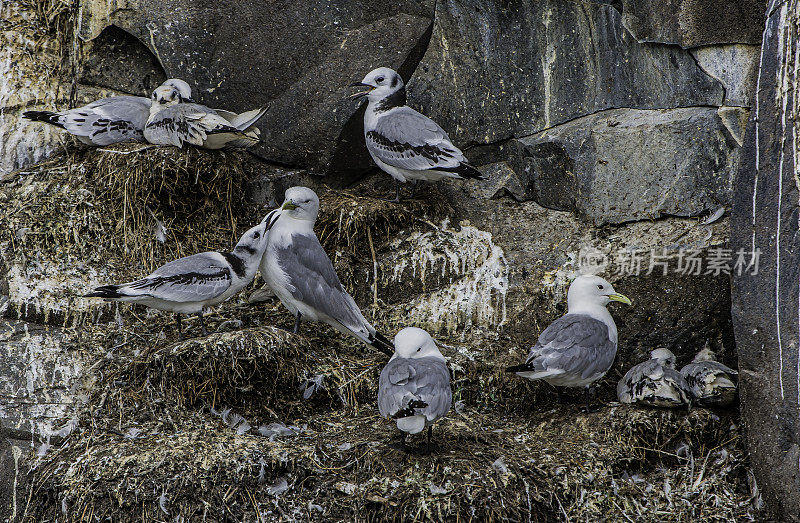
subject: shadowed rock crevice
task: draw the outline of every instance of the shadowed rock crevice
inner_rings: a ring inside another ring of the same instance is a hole
[[[85,44],[81,53],[83,57],[77,81],[86,85],[113,90],[134,95],[149,97],[151,92],[167,79],[164,69],[154,54],[132,34],[112,25],[103,30],[95,39]]]
[[[341,188],[350,186],[376,167],[366,148],[363,130],[363,119],[367,104],[364,100],[350,102],[360,106],[344,125],[336,141],[330,165],[327,172],[326,182],[333,187]],[[428,28],[397,70],[404,82],[408,83],[412,77],[427,50],[433,30],[434,22],[432,21]],[[351,83],[359,81],[370,70],[365,70],[361,75],[354,79]],[[381,66],[377,63],[375,67]]]

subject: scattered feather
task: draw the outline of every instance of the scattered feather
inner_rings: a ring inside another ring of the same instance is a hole
[[[725,206],[721,206],[717,209],[709,216],[700,223],[703,225],[708,225],[715,222],[721,218],[725,213]]]
[[[506,474],[508,473],[508,469],[502,458],[503,457],[500,457],[492,463],[492,466],[494,470],[501,474]]]
[[[268,487],[267,492],[271,495],[275,496],[279,496],[289,490],[289,486],[286,477],[278,477],[272,486]]]
[[[319,374],[307,379],[299,386],[299,390],[303,393],[303,398],[307,400],[314,394],[318,391],[324,390],[323,380],[325,375]]]
[[[251,429],[251,425],[246,421],[241,421],[243,422],[236,427],[236,431],[237,435],[242,435],[246,433]]]
[[[429,487],[430,493],[433,495],[440,495],[447,494],[448,490],[432,483],[431,483]]]
[[[169,512],[167,508],[167,503],[168,505],[169,500],[167,497],[165,492],[162,492],[158,499],[159,508],[166,514],[169,515]]]
[[[132,440],[137,438],[141,433],[141,429],[134,427],[132,427],[127,430],[125,434],[125,438],[130,439]]]
[[[51,446],[49,443],[44,442],[38,447],[37,452],[37,456],[40,457],[44,457],[47,453]]]

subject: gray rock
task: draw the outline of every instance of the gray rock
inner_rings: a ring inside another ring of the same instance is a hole
[[[750,44],[760,44],[761,40],[765,7],[765,0],[622,0],[624,24],[639,41],[676,44],[686,48],[704,45],[741,43]]]
[[[619,12],[609,5],[552,0],[528,3],[516,0],[506,3],[466,0],[439,4],[430,45],[409,86],[411,103],[442,125],[459,146],[495,142],[515,136],[524,136],[584,115],[611,108],[663,108],[722,104],[723,86],[699,69],[690,54],[676,47],[645,45],[638,43],[623,26]]]
[[[130,34],[114,26],[110,26],[83,48],[83,60],[78,78],[81,83],[136,95],[149,97],[153,90],[166,80],[165,73],[155,56],[139,41]]]
[[[797,38],[780,38],[788,28],[798,27],[797,0],[785,4],[786,11],[778,10],[767,20],[766,38],[761,56],[760,85],[746,136],[741,168],[736,176],[732,218],[731,245],[733,249],[760,250],[758,271],[733,276],[732,309],[740,369],[740,389],[742,416],[747,428],[747,442],[753,470],[767,509],[771,512],[774,521],[800,521],[800,377],[798,373],[798,281],[800,277],[800,236],[798,232],[798,212],[797,159],[794,147],[794,121],[789,108],[794,106],[800,91],[792,79],[796,64]],[[790,87],[784,92],[784,81]]]
[[[342,128],[358,107],[346,97],[353,92],[348,86],[379,64],[410,73],[415,63],[415,48],[427,39],[433,11],[433,0],[390,2],[380,0],[333,4],[323,0],[300,2],[285,0],[268,4],[244,0],[208,4],[185,0],[166,3],[152,0],[142,0],[122,10],[98,1],[86,3],[81,36],[85,39],[96,37],[102,29],[112,24],[130,33],[147,45],[163,66],[167,76],[184,78],[195,88],[197,100],[204,104],[240,112],[263,104],[270,107],[259,124],[265,143],[255,151],[272,160],[294,166],[306,167],[321,173],[326,171]]]
[[[724,103],[729,106],[739,106],[750,107],[755,85],[758,68],[759,46],[735,44],[733,45],[707,46],[691,50],[699,65],[707,74],[721,82],[725,89],[725,98]]]
[[[576,212],[596,225],[613,224],[665,216],[695,216],[727,204],[730,198],[732,174],[737,164],[739,147],[734,136],[730,134],[714,108],[685,108],[659,111],[620,109],[606,111],[572,121],[527,138],[517,140],[518,154],[513,163],[516,172],[528,188],[530,197],[545,207]]]

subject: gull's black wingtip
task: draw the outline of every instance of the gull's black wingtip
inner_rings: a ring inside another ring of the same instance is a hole
[[[49,111],[25,111],[22,115],[23,118],[28,119],[34,121],[39,121],[51,124],[61,128],[65,128],[58,120],[59,114]]]
[[[102,286],[95,289],[91,292],[81,296],[85,298],[90,298],[94,297],[108,299],[114,299],[121,298],[123,295],[118,292],[118,287],[114,285],[110,285],[106,286]]]
[[[516,373],[520,372],[529,371],[531,370],[527,364],[520,364],[522,365],[518,365],[507,367],[504,372],[511,373]]]
[[[393,356],[395,351],[393,343],[387,338],[379,332],[376,332],[371,344],[372,346],[388,356]]]

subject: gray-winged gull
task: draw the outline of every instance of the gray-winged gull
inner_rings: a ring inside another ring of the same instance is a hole
[[[363,80],[351,85],[369,87],[366,91],[353,94],[353,98],[368,97],[368,102],[364,118],[364,132],[367,149],[377,165],[397,181],[396,200],[399,200],[399,184],[411,180],[436,181],[446,178],[466,178],[485,179],[481,172],[467,163],[466,157],[451,141],[446,132],[434,121],[406,105],[406,92],[403,80],[398,73],[389,68],[380,67],[367,74]]]
[[[139,303],[152,308],[175,313],[179,334],[181,330],[181,314],[198,314],[203,334],[207,334],[203,318],[203,309],[221,303],[236,294],[253,280],[267,242],[267,232],[276,214],[271,213],[257,225],[246,232],[231,252],[205,252],[177,259],[162,266],[146,277],[132,282],[98,287],[84,296],[102,298],[106,300]]]
[[[601,277],[583,274],[574,280],[568,290],[568,313],[553,322],[542,332],[524,364],[510,367],[505,370],[532,380],[543,380],[552,385],[563,387],[583,387],[585,391],[586,411],[590,411],[589,390],[591,384],[603,377],[613,365],[617,349],[617,328],[606,307],[612,300],[631,305],[629,298],[616,292],[611,284]]]
[[[238,114],[222,110],[218,111],[197,103],[179,103],[180,92],[168,86],[161,86],[153,92],[149,117],[144,128],[144,137],[148,142],[158,145],[172,145],[181,148],[185,143],[209,149],[218,149],[228,146],[249,146],[258,142],[260,131],[253,125],[267,112],[265,107]]]
[[[393,355],[394,348],[389,340],[378,332],[364,317],[356,303],[343,287],[329,258],[322,247],[313,229],[319,210],[319,200],[314,191],[306,187],[293,187],[286,190],[284,202],[278,212],[278,216],[269,233],[268,244],[260,266],[263,279],[295,318],[294,332],[298,332],[300,321],[315,321],[327,323],[341,332],[352,336],[388,355]]]
[[[432,425],[447,414],[451,407],[452,399],[449,371],[444,357],[437,347],[435,342],[425,330],[414,327],[406,327],[397,333],[394,339],[395,353],[381,372],[378,387],[378,410],[383,417],[396,420],[397,428],[407,434],[416,434],[428,428],[427,440],[430,445]]]
[[[717,361],[714,353],[710,348],[706,347],[697,354],[692,362],[683,367],[680,372],[684,377],[689,387],[695,402],[703,407],[714,406],[728,406],[735,400],[737,387],[735,380],[738,372]]]
[[[630,369],[618,383],[617,388],[617,395],[620,402],[628,404],[637,403],[660,407],[674,407],[691,404],[691,393],[684,377],[675,369],[676,359],[672,352],[664,348],[660,348],[651,351],[651,359],[636,365]]]
[[[63,129],[75,136],[82,142],[89,145],[105,146],[110,144],[127,141],[145,141],[143,132],[150,114],[151,100],[145,97],[131,96],[113,96],[96,101],[81,107],[62,112],[40,111],[25,111],[23,117],[31,120],[44,122]],[[185,81],[178,79],[168,79],[161,87],[175,92],[175,102],[184,102],[191,101],[191,88]]]

